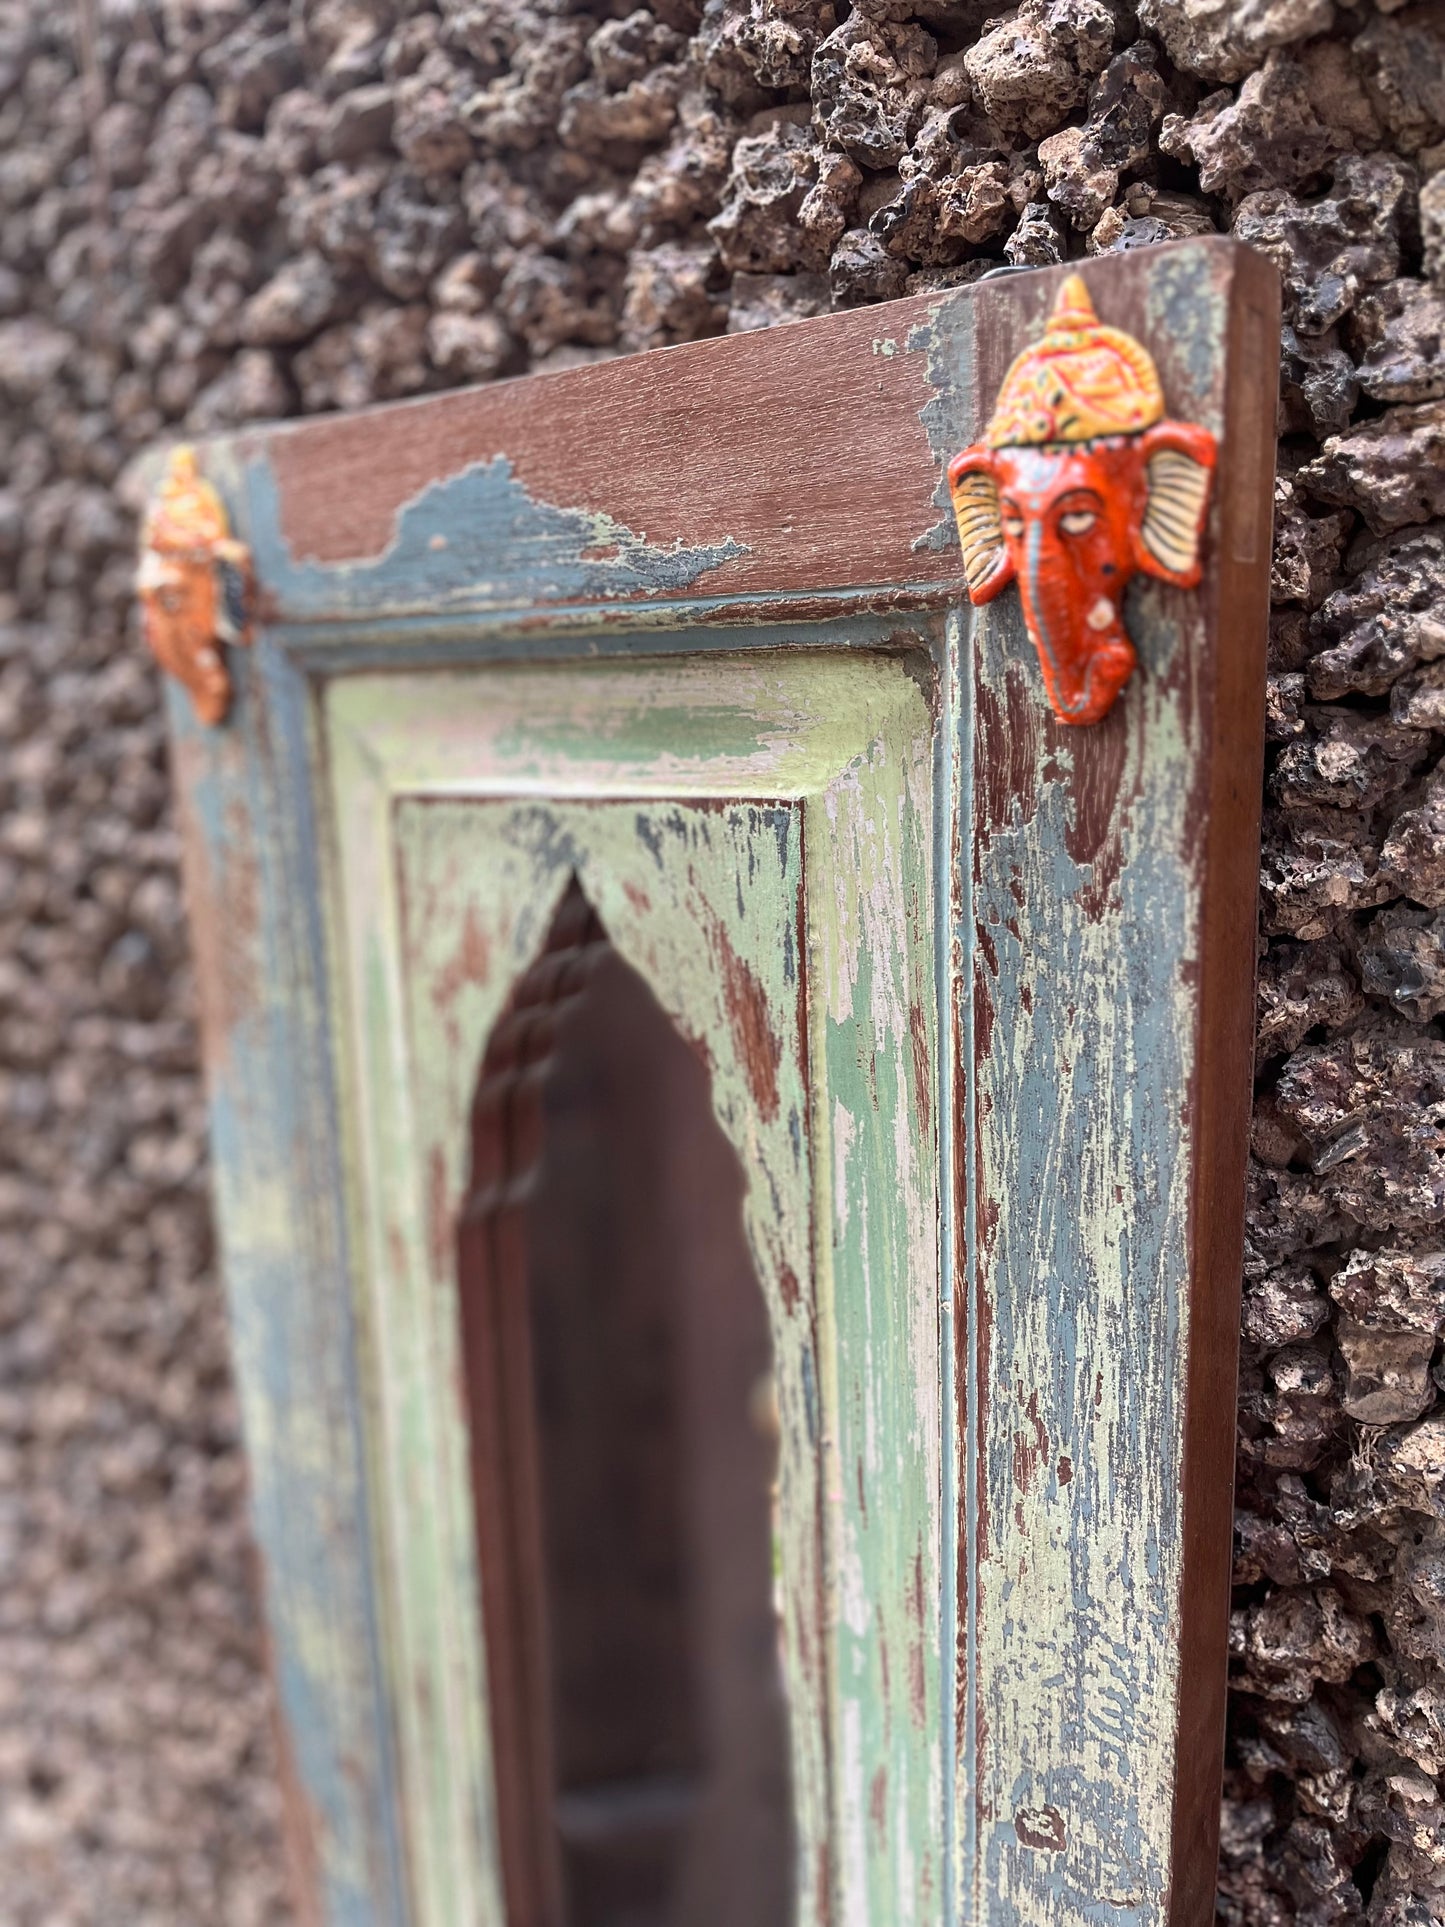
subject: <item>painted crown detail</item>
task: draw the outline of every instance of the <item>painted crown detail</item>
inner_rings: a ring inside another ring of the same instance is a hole
[[[1006,375],[985,438],[991,448],[1080,442],[1107,435],[1136,432],[1154,424],[1164,416],[1163,395],[1152,358],[1138,342],[1122,331],[1100,325],[1081,277],[1073,274],[1062,284],[1043,339],[1019,353]]]

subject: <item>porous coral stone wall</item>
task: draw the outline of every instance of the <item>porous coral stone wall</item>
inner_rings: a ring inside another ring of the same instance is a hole
[[[76,0],[50,7],[0,0],[0,1537],[0,1913],[17,1925],[283,1921],[276,1791],[236,1426],[205,1194],[203,1120],[157,691],[129,618],[134,452],[165,434],[339,407],[817,313],[970,278],[999,261],[1042,263],[1211,230],[1234,231],[1277,259],[1286,285],[1256,1113],[1245,1298],[1234,1669],[1221,1906],[1229,1922],[1426,1924],[1445,1917],[1445,1375],[1435,1346],[1445,1308],[1445,560],[1445,9],[1337,0],[1029,0],[1002,19],[961,0],[533,0]]]

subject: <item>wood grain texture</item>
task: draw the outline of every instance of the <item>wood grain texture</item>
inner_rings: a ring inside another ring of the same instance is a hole
[[[818,617],[833,608],[939,609],[963,594],[963,574],[943,471],[977,426],[969,343],[976,325],[1012,314],[1003,283],[922,296],[787,327],[238,436],[208,456],[252,551],[270,622],[319,626],[394,617],[510,611],[537,636],[565,612],[594,632],[654,609],[676,620],[764,620],[788,609]],[[1100,268],[1124,295],[1153,271],[1121,255]],[[1185,244],[1226,279],[1238,250],[1224,239]],[[1149,251],[1161,264],[1175,249]]]
[[[1184,1540],[1179,1636],[1184,1657],[1176,1735],[1178,1770],[1172,1846],[1172,1920],[1179,1927],[1205,1927],[1214,1916],[1233,1522],[1232,1479],[1222,1474],[1234,1455],[1243,1216],[1238,1203],[1245,1186],[1254,1050],[1254,990],[1263,733],[1258,724],[1264,678],[1273,477],[1263,424],[1271,422],[1276,390],[1280,295],[1274,269],[1257,255],[1239,259],[1229,305],[1216,574],[1203,613],[1212,635],[1213,690],[1206,723],[1207,797],[1202,844],[1202,938],[1198,1053],[1192,1097],[1198,1156],[1191,1210],[1192,1312],[1182,1455]]]
[[[271,1641],[286,1778],[286,1826],[301,1918],[348,1924],[400,1919],[403,1871],[391,1777],[392,1753],[373,1586],[370,1516],[357,1369],[337,1105],[326,1033],[315,839],[307,767],[305,691],[283,660],[271,659],[252,690],[252,712],[265,726],[224,733],[202,730],[183,691],[170,695],[172,755],[180,798],[185,884],[196,949],[222,1260]]]
[[[1131,329],[1157,357],[1169,412],[1224,433],[1201,591],[1136,584],[1129,609],[1143,664],[1103,726],[1062,732],[1049,716],[1013,596],[965,616],[943,467],[978,434],[1008,358],[1039,329],[1060,276],[1037,274],[496,389],[235,438],[203,457],[256,561],[261,619],[224,732],[171,710],[206,1027],[221,1225],[301,1853],[328,1922],[503,1925],[451,1254],[472,1090],[486,1039],[575,871],[615,943],[709,1060],[715,1115],[750,1176],[747,1224],[785,1390],[786,1586],[803,1927],[1060,1927],[1111,1916],[1146,1927],[1202,1927],[1214,1879],[1232,1427],[1275,359],[1273,272],[1228,241],[1209,240],[1092,261],[1082,270],[1102,320]]]
[[[574,873],[616,945],[710,1065],[715,1112],[749,1176],[745,1222],[771,1316],[780,1411],[785,1622],[800,1855],[799,1920],[924,1924],[943,1884],[938,1629],[940,1446],[931,1020],[931,726],[916,684],[897,664],[841,654],[813,661],[741,659],[338,682],[326,706],[351,1008],[354,1115],[374,1121],[359,1151],[370,1353],[388,1368],[367,1396],[387,1493],[395,1676],[413,1849],[417,1918],[428,1923],[501,1918],[477,1612],[462,1413],[435,1389],[459,1382],[449,1222],[463,1189],[467,1123],[477,1064],[513,984],[539,951],[558,900]]]
[[[662,559],[678,552],[721,549],[705,580],[715,595],[953,579],[958,557],[942,548],[913,557],[906,546],[937,523],[936,473],[919,413],[928,397],[925,357],[906,338],[929,314],[929,298],[828,317],[801,338],[790,328],[713,341],[277,431],[262,445],[275,482],[287,547],[295,562],[334,565],[376,562],[396,540],[399,519],[409,505],[480,465],[505,463],[519,499],[590,519],[595,561],[627,537]]]
[[[950,350],[969,325],[970,296],[960,290],[766,333],[683,347],[338,420],[304,423],[237,439],[212,456],[238,502],[272,621],[311,623],[413,613],[515,609],[538,631],[547,611],[592,610],[593,626],[606,626],[609,605],[628,604],[631,621],[649,604],[756,621],[789,607],[818,614],[844,600],[884,608],[943,605],[962,581],[942,470],[955,438],[939,399],[968,377]]]
[[[1018,609],[998,604],[974,620],[966,706],[972,715],[966,937],[971,979],[964,1050],[970,1191],[975,1503],[962,1583],[972,1604],[973,1728],[968,1785],[976,1842],[970,1903],[981,1917],[1061,1926],[1099,1915],[1140,1924],[1201,1923],[1210,1916],[1222,1757],[1230,1495],[1260,762],[1267,532],[1258,461],[1242,485],[1229,464],[1251,461],[1269,427],[1272,359],[1229,349],[1243,326],[1272,341],[1267,275],[1181,254],[1112,280],[1100,316],[1140,337],[1157,357],[1170,412],[1224,435],[1221,499],[1202,593],[1137,585],[1130,608],[1143,671],[1116,710],[1093,730],[1063,730],[1040,704]],[[979,328],[979,394],[990,396],[1018,342],[1036,333],[1058,276],[1020,282]]]

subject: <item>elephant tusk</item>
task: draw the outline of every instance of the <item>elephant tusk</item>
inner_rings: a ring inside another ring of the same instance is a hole
[[[1116,619],[1116,613],[1113,603],[1106,597],[1100,596],[1089,610],[1085,619],[1088,627],[1095,631],[1102,631],[1113,626]]]

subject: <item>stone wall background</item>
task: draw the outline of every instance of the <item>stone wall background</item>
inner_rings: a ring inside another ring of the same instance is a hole
[[[1445,7],[1325,0],[1028,0],[1001,23],[967,0],[489,0],[74,0],[53,9],[0,0],[0,1572],[0,1916],[19,1927],[284,1922],[278,1801],[237,1427],[205,1190],[204,1122],[157,686],[129,617],[136,452],[163,435],[365,402],[797,317],[968,278],[1001,261],[1039,263],[1218,228],[1273,253],[1288,291],[1275,572],[1257,1105],[1244,1323],[1235,1658],[1221,1907],[1228,1922],[1422,1926],[1445,1919],[1445,1369],[1436,1350],[1445,1302],[1445,528]]]

